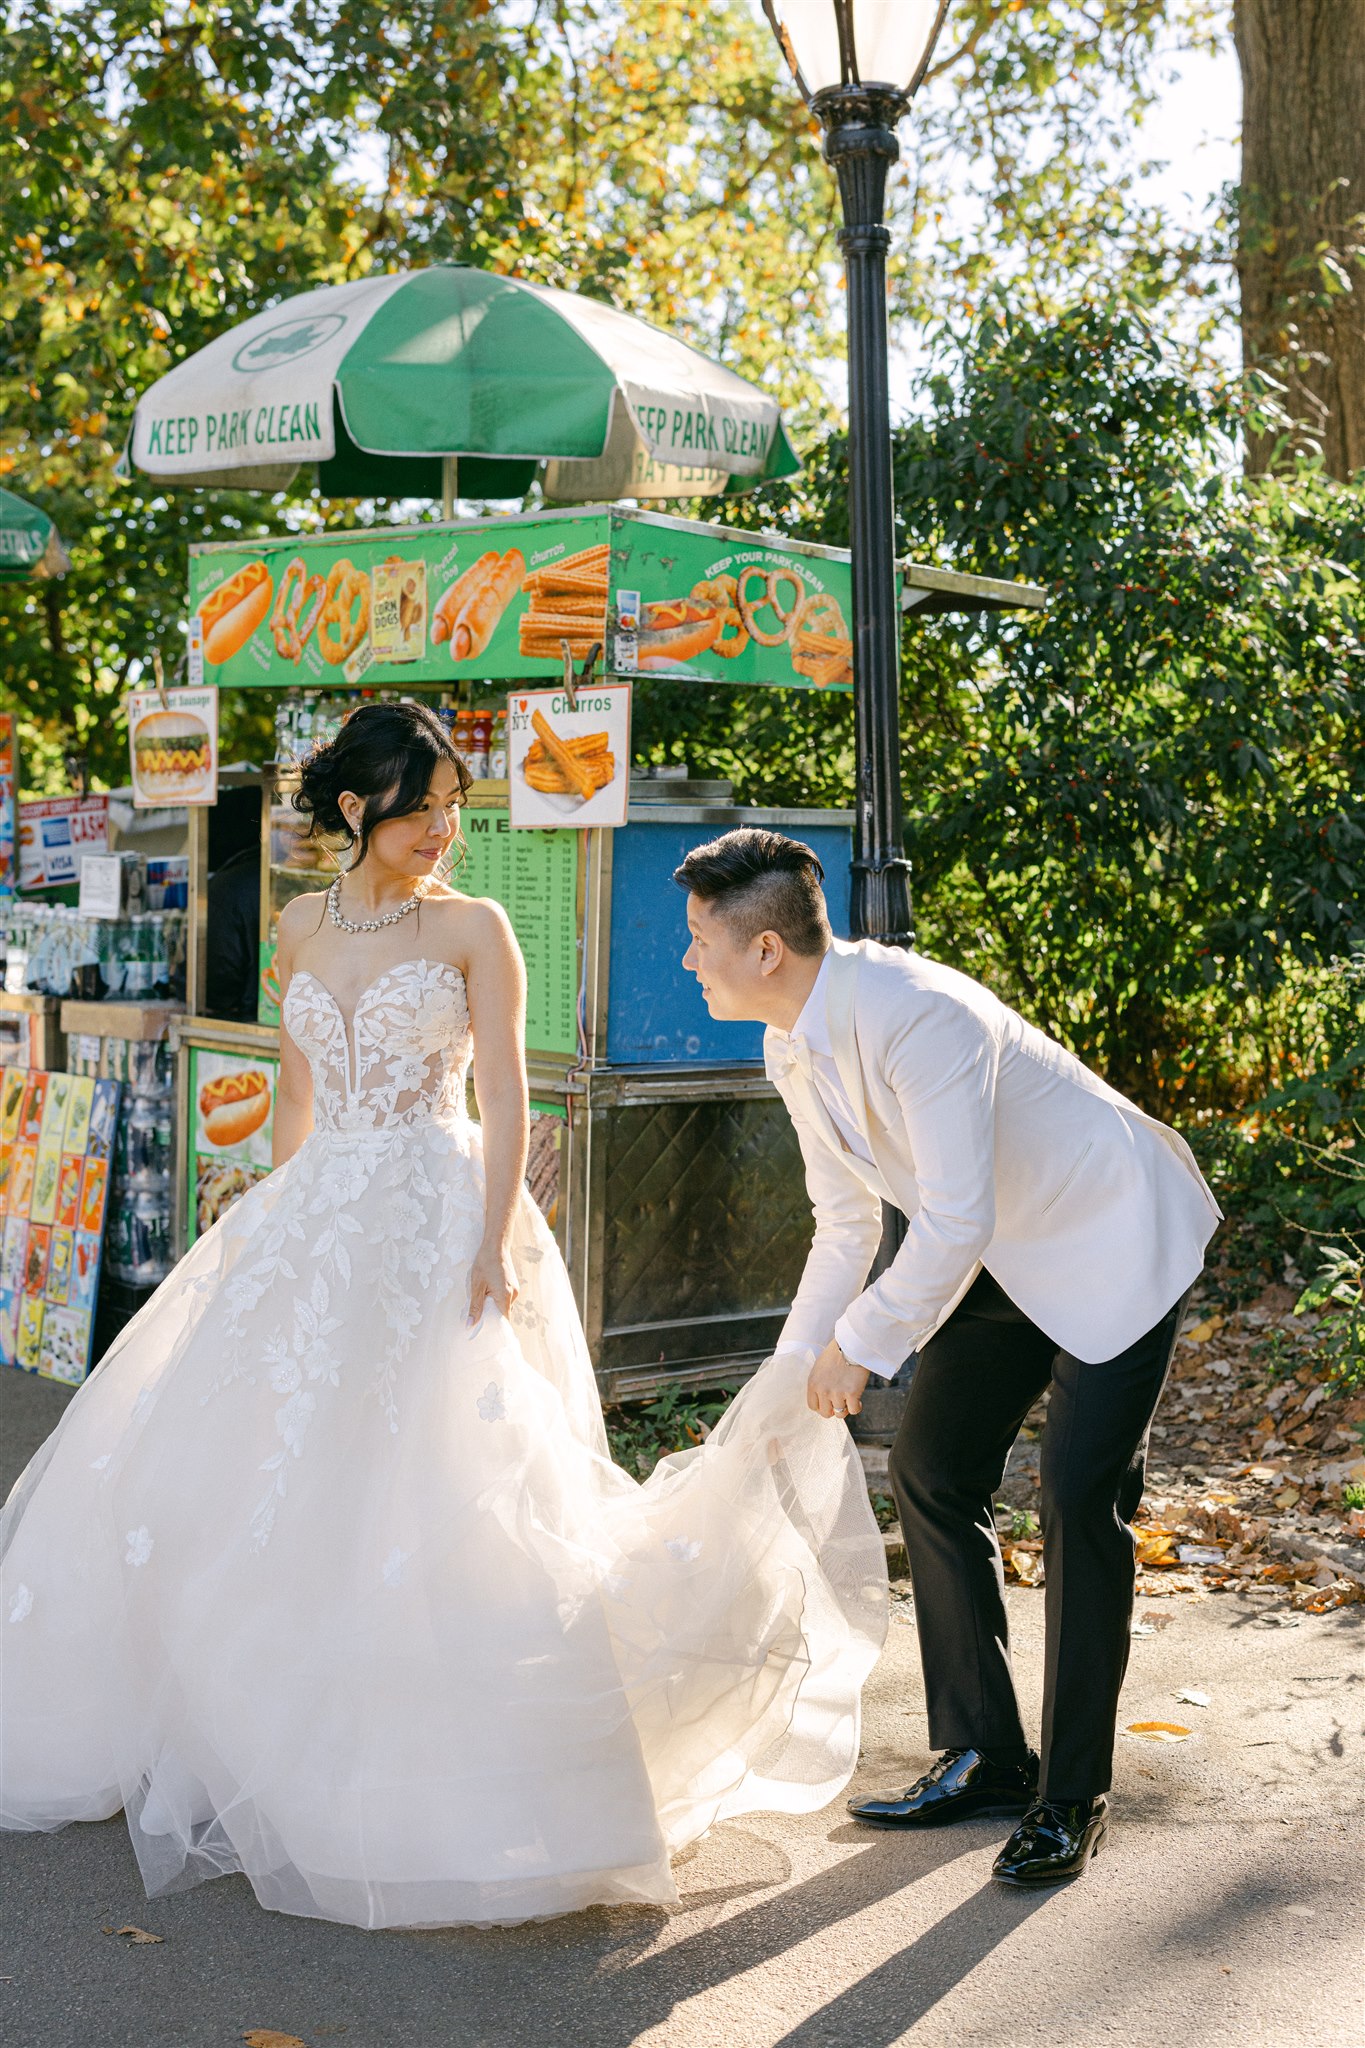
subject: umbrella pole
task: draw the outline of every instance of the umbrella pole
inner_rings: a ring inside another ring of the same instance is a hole
[[[448,521],[453,519],[458,492],[458,456],[446,455],[442,457],[442,518]]]

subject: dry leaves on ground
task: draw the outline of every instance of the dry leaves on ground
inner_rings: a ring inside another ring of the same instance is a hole
[[[158,1945],[164,1942],[164,1937],[131,1924],[127,1924],[116,1929],[111,1927],[102,1927],[101,1932],[107,1935],[115,1935],[128,1938],[130,1945]]]
[[[1325,1386],[1313,1354],[1314,1317],[1294,1315],[1295,1290],[1275,1285],[1245,1310],[1200,1315],[1182,1336],[1151,1434],[1148,1495],[1135,1523],[1139,1594],[1149,1597],[1252,1586],[1283,1587],[1294,1609],[1315,1614],[1365,1601],[1365,1510],[1348,1505],[1348,1489],[1365,1483],[1365,1397]],[[1031,1587],[1043,1583],[1041,1543],[1007,1537],[1008,1510],[999,1534],[1008,1579]],[[1035,1410],[1026,1434],[1033,1436],[1044,1415]]]
[[[249,2030],[242,2035],[242,2040],[251,2048],[306,2048],[306,2043],[299,2037],[274,2030],[257,2028]]]

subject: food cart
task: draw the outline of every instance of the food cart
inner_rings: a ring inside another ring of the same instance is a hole
[[[503,903],[528,961],[527,1050],[534,1118],[530,1182],[565,1254],[605,1395],[620,1400],[669,1384],[704,1385],[742,1376],[766,1354],[786,1312],[810,1235],[796,1140],[762,1068],[760,1027],[712,1023],[695,980],[680,967],[687,934],[672,871],[690,846],[735,824],[766,824],[808,839],[825,865],[836,928],[844,930],[852,821],[849,812],[735,807],[726,784],[631,779],[622,827],[577,829],[567,793],[560,827],[513,830],[507,778],[476,780],[461,822],[469,850],[457,884]],[[563,678],[565,644],[577,663],[597,644],[610,679],[656,674],[707,682],[845,689],[850,676],[848,556],[837,551],[639,512],[593,509],[191,551],[191,682],[330,698],[340,709],[372,689],[473,700]],[[209,898],[211,812],[192,813],[188,1007],[177,1027],[180,1155],[175,1210],[182,1247],[267,1170],[279,1036],[272,940],[283,902],[331,878],[329,850],[305,841],[290,802],[296,765],[282,760],[259,781],[261,974],[256,1018],[211,1016],[205,998],[216,938]],[[238,1110],[230,1143],[213,1142],[229,1103]]]
[[[736,824],[771,826],[807,840],[823,862],[834,929],[847,933],[852,813],[734,806],[728,785],[631,778],[629,760],[608,758],[611,774],[627,780],[619,826],[576,827],[581,798],[564,788],[561,825],[514,830],[507,777],[475,780],[462,819],[468,851],[457,885],[503,903],[528,962],[527,1051],[534,1124],[528,1179],[565,1256],[604,1396],[612,1401],[738,1380],[767,1354],[783,1322],[810,1242],[810,1215],[796,1137],[762,1067],[761,1027],[714,1022],[681,958],[687,935],[672,871],[690,847]],[[276,692],[276,703],[333,708],[310,726],[324,731],[367,693],[430,694],[447,710],[552,685],[599,648],[604,680],[656,675],[712,683],[846,690],[851,682],[850,570],[845,552],[632,510],[589,509],[192,548],[189,683]],[[304,838],[290,800],[298,764],[284,757],[258,779],[260,971],[255,1015],[215,1016],[205,998],[215,958],[210,811],[191,813],[188,1012],[176,1027],[180,1142],[175,1209],[181,1249],[268,1170],[279,1033],[273,938],[280,908],[293,894],[326,885],[335,855]],[[1013,588],[907,569],[904,598],[929,610],[980,609],[1019,600]]]

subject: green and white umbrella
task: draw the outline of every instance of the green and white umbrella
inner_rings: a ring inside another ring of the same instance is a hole
[[[39,507],[0,487],[0,582],[13,582],[62,576],[70,570],[71,562],[53,521]]]
[[[133,467],[170,485],[281,489],[305,463],[317,464],[319,485],[331,495],[453,496],[455,464],[462,494],[479,498],[523,495],[542,463],[546,496],[571,501],[706,495],[746,488],[799,470],[774,399],[678,340],[599,301],[462,266],[438,266],[317,290],[282,302],[215,340],[163,377],[138,403],[130,442]]]

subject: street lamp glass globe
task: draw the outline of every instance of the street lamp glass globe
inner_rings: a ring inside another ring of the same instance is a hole
[[[763,0],[786,55],[811,97],[828,88],[857,83],[882,85],[907,94],[917,84],[946,9],[944,0]],[[839,29],[841,15],[846,28],[842,44]]]

